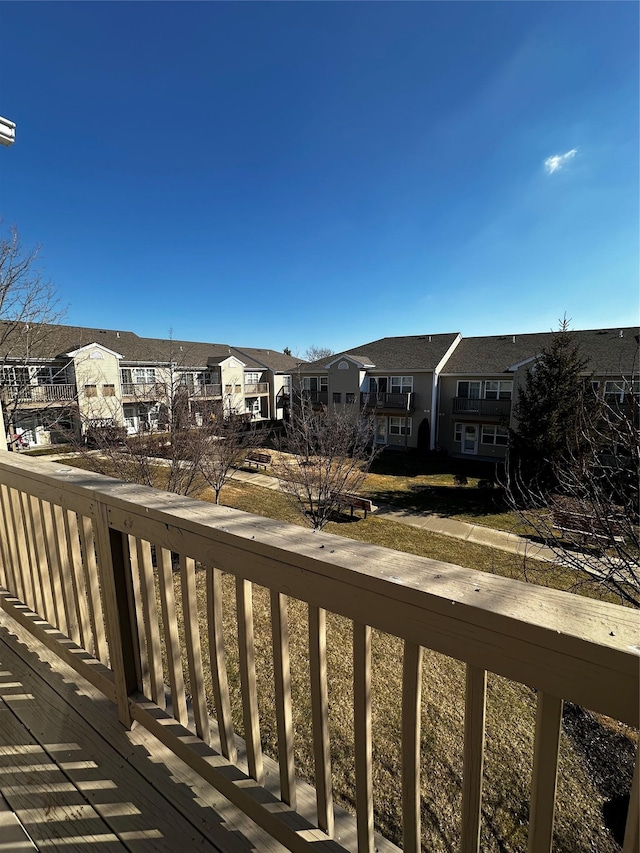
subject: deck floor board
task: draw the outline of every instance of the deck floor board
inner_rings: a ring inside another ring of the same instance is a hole
[[[57,660],[6,613],[0,613],[0,791],[11,810],[0,815],[20,840],[29,843],[15,850],[34,849],[20,822],[34,840],[37,849],[75,851],[131,851],[135,853],[169,853],[182,850],[209,853],[246,853],[250,850],[279,851],[283,849],[161,745],[137,724],[129,733],[118,722],[116,706],[61,661]]]

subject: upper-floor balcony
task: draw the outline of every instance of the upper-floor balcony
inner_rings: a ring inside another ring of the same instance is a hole
[[[376,410],[411,411],[415,408],[414,392],[405,393],[371,392],[363,392],[361,395],[361,406],[366,409]]]
[[[328,391],[325,389],[321,390],[299,389],[294,392],[294,399],[298,402],[305,401],[313,404],[326,406],[328,403]]]
[[[153,400],[164,399],[167,395],[167,385],[163,382],[154,382],[152,383],[122,383],[122,393],[123,399],[134,401],[141,400]]]
[[[639,615],[631,609],[294,526],[16,454],[0,452],[0,705],[5,709],[0,732],[1,792],[38,846],[160,851],[288,848],[297,853],[398,852],[398,846],[374,832],[374,814],[382,827],[394,822],[403,851],[448,848],[468,853],[502,848],[502,828],[510,809],[488,782],[515,772],[509,745],[530,744],[518,769],[513,851],[550,853],[556,809],[561,811],[559,849],[586,849],[579,834],[602,822],[601,799],[563,819],[571,805],[570,785],[585,786],[566,771],[568,742],[560,748],[564,699],[637,729],[640,715]],[[446,691],[460,707],[443,767],[431,768],[443,696],[432,688],[444,662],[453,672]],[[638,762],[622,853],[638,850]],[[344,757],[345,800],[352,804],[353,817],[335,805],[333,763]],[[516,701],[524,716],[497,736],[501,717]],[[347,681],[336,684],[338,662],[344,665]],[[428,844],[426,824],[443,844]],[[375,726],[383,726],[385,740],[374,741]],[[337,737],[337,715],[348,718]],[[302,753],[307,782],[300,781]],[[389,820],[391,800],[398,816]]]
[[[213,399],[222,397],[222,384],[208,383],[204,384],[187,386],[189,389],[189,396],[193,398],[200,398]]]
[[[245,396],[254,396],[265,395],[269,393],[269,383],[245,383],[244,390]]]
[[[511,411],[511,400],[496,400],[480,398],[458,397],[454,397],[452,404],[452,414],[465,414],[508,419]]]
[[[47,404],[63,404],[75,400],[77,395],[75,384],[55,384],[31,385],[3,385],[0,389],[1,401],[6,404],[33,404],[40,406]]]

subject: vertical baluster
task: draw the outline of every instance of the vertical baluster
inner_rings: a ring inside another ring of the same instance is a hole
[[[57,625],[57,614],[54,588],[53,573],[53,563],[50,548],[50,543],[49,536],[47,532],[47,515],[44,502],[40,499],[36,499],[36,505],[34,508],[34,520],[41,533],[42,544],[42,548],[44,555],[44,563],[42,571],[42,580],[44,607],[45,611],[44,616],[51,625]]]
[[[60,506],[52,505],[52,514],[54,525],[54,539],[60,571],[60,575],[65,619],[67,627],[67,634],[76,644],[80,644],[80,634],[75,605],[71,577],[71,570],[66,538],[67,529],[65,525],[64,510]]]
[[[243,708],[243,716],[249,775],[262,785],[264,779],[262,750],[261,750],[256,681],[253,622],[252,583],[242,578],[236,578],[236,593],[238,628],[239,659]]]
[[[227,674],[223,627],[222,588],[222,571],[209,566],[206,571],[207,589],[208,636],[213,693],[222,754],[232,762],[237,761],[237,753],[232,718]]]
[[[6,487],[0,483],[0,557],[2,560],[2,582],[5,588],[13,595],[15,595],[15,585],[13,567],[13,556],[11,544],[11,538],[9,535],[9,510],[5,500],[5,493]]]
[[[465,722],[464,745],[462,818],[461,853],[480,853],[480,829],[483,773],[486,699],[486,671],[467,664],[466,671]]]
[[[171,556],[171,552],[156,545],[156,550],[161,608],[167,660],[169,681],[173,713],[174,718],[185,727],[188,723],[188,716],[184,685],[184,681],[177,625]]]
[[[23,534],[21,521],[20,498],[16,490],[10,488],[8,492],[9,520],[11,540],[14,545],[14,554],[16,558],[14,565],[16,571],[15,575],[16,585],[16,594],[19,599],[24,602],[30,597],[30,591],[27,584],[26,569],[27,558],[26,553],[26,543]]]
[[[69,510],[63,511],[69,568],[69,573],[73,590],[74,606],[80,634],[80,645],[87,650],[91,644],[91,634],[86,591],[82,566],[82,559],[80,551],[80,543],[76,513]]]
[[[24,601],[34,613],[41,613],[41,599],[39,593],[39,589],[37,573],[37,556],[34,547],[33,533],[30,521],[29,508],[30,504],[29,495],[24,492],[19,492],[19,501],[20,521],[24,538],[24,552],[26,560],[25,569],[28,591],[28,599]]]
[[[403,850],[407,853],[419,853],[421,846],[420,793],[421,706],[421,693],[423,649],[414,643],[405,640],[403,665],[402,726],[402,790],[403,812]]]
[[[82,515],[79,520],[79,529],[88,602],[91,627],[94,644],[92,651],[97,658],[106,665],[108,665],[108,656],[101,598],[100,593],[93,526],[91,519]]]
[[[626,824],[622,853],[636,853],[640,848],[640,749],[636,754],[636,760]]]
[[[550,853],[552,846],[559,748],[563,700],[549,694],[538,693],[537,702],[536,725],[530,815],[528,853]]]
[[[141,691],[146,697],[151,698],[151,680],[150,676],[147,650],[148,646],[148,639],[146,635],[144,617],[141,599],[140,576],[140,569],[138,563],[137,541],[135,537],[128,535],[127,540],[131,570],[131,583],[134,605],[134,616],[137,626],[137,634],[140,648],[138,657],[139,665],[139,682]]]
[[[358,847],[358,853],[374,853],[373,818],[372,740],[371,721],[371,627],[353,622],[354,700],[355,759],[356,785],[356,804]]]
[[[291,692],[288,614],[285,595],[272,590],[270,594],[275,691],[275,704],[277,725],[281,799],[295,809],[296,805],[295,772]]]
[[[166,707],[161,649],[155,589],[154,574],[151,557],[151,548],[149,542],[138,539],[136,543],[138,566],[140,571],[141,593],[141,598],[147,643],[147,649],[150,675],[151,697],[155,703],[162,708]]]
[[[32,546],[34,557],[34,575],[38,613],[48,620],[48,614],[50,609],[47,597],[46,576],[48,572],[46,565],[46,557],[45,553],[39,503],[38,499],[31,495],[27,495],[27,509],[32,540]]]
[[[209,720],[207,711],[202,662],[202,657],[196,596],[195,573],[195,564],[193,559],[180,555],[180,565],[185,636],[189,669],[189,675],[196,730],[199,737],[206,742],[210,742]]]
[[[333,835],[334,825],[329,732],[326,639],[326,613],[324,609],[309,605],[309,642],[312,712],[314,749],[316,794],[318,826],[329,835]]]
[[[7,558],[8,580],[11,585],[9,589],[10,593],[19,598],[18,588],[20,583],[17,550],[11,517],[11,509],[10,492],[8,486],[2,485],[0,488],[0,498],[2,506],[2,511],[3,533]]]
[[[50,570],[49,574],[52,590],[53,613],[48,620],[63,633],[67,635],[67,625],[62,590],[61,575],[62,571],[59,562],[59,550],[57,539],[53,505],[49,503],[43,503],[41,508],[45,537],[45,550]]]

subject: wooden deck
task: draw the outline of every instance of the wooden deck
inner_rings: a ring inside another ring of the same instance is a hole
[[[116,706],[36,640],[7,614],[0,611],[0,851],[60,850],[66,853],[128,851],[137,853],[189,851],[242,853],[251,850],[284,850],[138,724],[127,732],[119,722]]]

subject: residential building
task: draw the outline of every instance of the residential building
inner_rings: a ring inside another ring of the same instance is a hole
[[[194,421],[200,423],[214,412],[250,413],[255,421],[277,416],[276,397],[290,381],[290,375],[298,360],[278,352],[246,348],[242,350],[226,344],[144,338],[132,332],[70,326],[18,326],[11,328],[5,322],[2,337],[5,343],[0,386],[10,437],[23,446],[34,446],[59,441],[69,430],[84,431],[88,426],[108,424],[125,427],[131,433],[166,427],[175,395],[183,394]]]
[[[551,340],[553,332],[516,335],[486,336],[463,338],[440,373],[436,446],[451,454],[487,460],[504,458],[508,442],[509,429],[516,426],[514,410],[519,386],[525,381],[527,369],[535,367],[535,360]],[[586,362],[585,381],[591,381],[597,394],[622,402],[638,377],[638,328],[628,327],[615,329],[581,330],[572,333]]]
[[[315,362],[302,365],[293,377],[298,393],[314,405],[324,405],[371,414],[376,420],[376,442],[381,445],[403,449],[416,448],[433,449],[435,441],[437,390],[440,372],[461,341],[460,333],[381,338],[380,339]]]
[[[514,404],[519,386],[543,349],[551,342],[553,332],[518,335],[484,336],[464,338],[458,333],[395,337],[371,342],[318,361],[301,365],[293,376],[297,395],[317,407],[325,406],[373,414],[376,420],[376,442],[382,446],[401,449],[441,449],[452,455],[467,456],[483,460],[504,459],[510,427],[514,426]],[[579,331],[573,333],[586,360],[585,380],[592,382],[595,392],[622,404],[634,384],[638,386],[638,328],[622,328]]]

